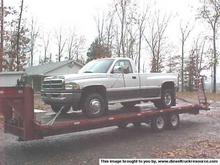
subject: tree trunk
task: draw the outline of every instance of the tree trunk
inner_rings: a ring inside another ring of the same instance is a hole
[[[213,88],[212,92],[215,93],[216,93],[216,68],[217,60],[216,56],[217,58],[216,51],[216,35],[215,26],[213,29],[213,50],[214,52],[213,51],[214,55],[213,59],[214,57],[213,71]]]
[[[23,9],[24,0],[21,0],[20,12],[19,16],[18,25],[17,34],[16,49],[16,58],[17,62],[16,60],[17,66],[17,70],[18,72],[20,68],[19,67],[20,65],[19,56],[20,42],[19,44],[20,39],[20,35],[21,21],[22,17]]]
[[[184,83],[184,42],[182,38],[182,51],[181,64],[181,90],[183,93]]]
[[[3,64],[2,61],[3,63],[4,49],[4,37],[3,39],[4,35],[3,36],[4,32],[4,2],[5,1],[1,0],[1,38],[0,53],[0,72],[1,72],[3,68]]]

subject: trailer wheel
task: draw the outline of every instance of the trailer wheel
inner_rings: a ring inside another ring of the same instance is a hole
[[[106,104],[107,104],[105,100],[102,95],[101,95],[97,93],[91,93],[87,94],[85,99],[84,102],[82,109],[83,113],[85,113],[87,117],[92,118],[94,118],[102,116],[106,111],[106,106],[107,108]]]
[[[133,122],[133,125],[136,127],[140,127],[141,126],[141,122]]]
[[[179,114],[178,114],[172,113],[174,114],[170,114],[168,117],[168,123],[167,121],[168,128],[173,129],[174,129],[178,128],[180,123]]]
[[[119,127],[117,128],[124,129],[127,127],[127,123],[121,123],[117,125]]]
[[[161,115],[154,117],[151,122],[151,127],[153,131],[158,132],[162,131],[165,127],[166,125],[166,117]]]
[[[59,104],[52,104],[51,107],[51,109],[54,110],[52,111],[56,113],[59,112],[63,105]],[[61,113],[64,114],[68,112],[70,110],[71,106],[66,105],[66,107],[65,105]]]

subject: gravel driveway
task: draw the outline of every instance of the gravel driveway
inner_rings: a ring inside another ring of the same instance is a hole
[[[112,127],[76,133],[62,135],[50,137],[40,140],[25,142],[18,142],[16,137],[12,135],[2,133],[3,129],[0,129],[0,165],[8,164],[10,165],[17,164],[36,164],[43,165],[41,164],[66,165],[71,164],[78,165],[97,165],[100,158],[162,158],[160,157],[169,158],[220,158],[220,105],[212,105],[211,111],[207,112],[203,111],[198,115],[189,115],[185,114],[181,115],[181,126],[176,130],[165,130],[159,133],[153,133],[148,125],[143,125],[140,127],[135,127],[131,126],[125,129],[120,129],[116,127]],[[198,154],[196,151],[197,148]]]

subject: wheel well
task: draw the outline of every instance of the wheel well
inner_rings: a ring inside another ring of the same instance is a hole
[[[82,94],[80,102],[80,107],[82,105],[83,101],[83,100],[87,94],[92,93],[96,93],[101,94],[105,99],[106,95],[106,88],[104,86],[100,85],[96,85],[92,86],[89,86],[82,89]]]
[[[165,89],[174,89],[174,82],[170,81],[171,82],[166,82],[162,84],[162,90]]]

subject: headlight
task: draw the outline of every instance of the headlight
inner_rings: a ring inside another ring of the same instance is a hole
[[[71,82],[72,83],[66,83],[65,85],[65,89],[80,89],[80,88],[79,84]]]

